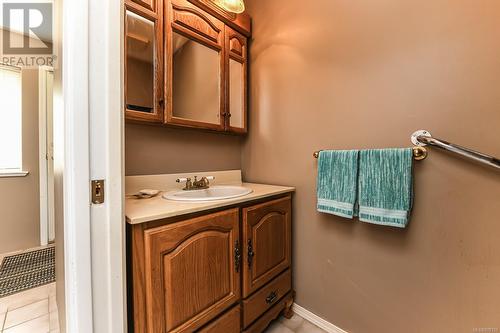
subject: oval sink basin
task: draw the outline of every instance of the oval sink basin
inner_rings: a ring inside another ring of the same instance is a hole
[[[244,196],[253,192],[253,190],[251,189],[239,186],[213,186],[208,189],[188,191],[181,190],[179,191],[168,192],[163,195],[163,198],[170,200],[179,201],[195,202],[200,201],[212,201],[229,199]]]

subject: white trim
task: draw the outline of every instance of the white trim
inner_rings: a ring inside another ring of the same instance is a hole
[[[294,313],[303,318],[322,329],[329,333],[348,333],[348,332],[336,326],[320,317],[304,308],[295,303],[294,303],[292,309]]]
[[[48,195],[49,191],[49,181],[48,177],[49,165],[48,157],[53,159],[53,155],[48,153],[47,146],[47,130],[48,126],[47,117],[47,81],[48,73],[53,71],[53,67],[43,66],[39,68],[38,82],[39,104],[39,178],[40,186],[39,190],[40,202],[40,242],[41,246],[45,246],[54,241],[54,220],[50,221],[49,214],[52,214],[54,207],[49,207],[49,199]],[[53,121],[53,114],[52,116],[52,123]],[[49,230],[50,223],[51,225]]]
[[[26,177],[29,173],[29,171],[0,171],[0,178],[4,178],[19,177]]]
[[[87,0],[89,4],[89,15],[92,19],[92,23],[89,27],[89,93],[90,131],[90,171],[91,179],[105,179],[105,200],[103,204],[91,205],[91,219],[93,302],[93,332],[122,333],[127,331],[126,294],[126,269],[124,195],[124,156],[123,151],[124,143],[123,50],[124,9],[122,0]]]
[[[46,72],[43,68],[39,68],[38,79],[39,107],[39,178],[40,186],[39,190],[40,204],[40,243],[42,247],[48,244],[48,204],[47,191],[48,187],[47,172],[48,167],[47,154],[47,120],[46,81]]]
[[[65,1],[63,8],[63,40],[62,45],[63,49],[62,64],[64,105],[64,244],[65,294],[66,316],[66,333],[86,333],[93,332],[91,250],[90,215],[90,194],[89,121],[89,65],[88,61],[89,45],[89,0]]]

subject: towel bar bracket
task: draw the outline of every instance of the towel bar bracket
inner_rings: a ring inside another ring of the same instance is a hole
[[[431,138],[432,136],[430,132],[426,130],[420,130],[415,132],[414,132],[411,137],[411,142],[416,146],[424,147],[428,144],[421,141],[419,141],[418,137],[429,137]]]
[[[429,131],[424,130],[420,130],[412,134],[411,139],[412,143],[419,147],[423,147],[428,145],[434,147],[447,151],[466,158],[494,168],[500,170],[500,159],[468,148],[439,139],[432,137]]]

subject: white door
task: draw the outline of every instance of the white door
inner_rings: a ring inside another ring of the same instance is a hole
[[[54,74],[52,70],[48,70],[46,77],[46,90],[47,112],[47,139],[46,143],[47,149],[47,202],[48,206],[47,208],[48,230],[48,242],[51,243],[55,241],[55,210],[54,187],[54,139],[53,128],[54,124],[53,119],[53,90]]]
[[[54,74],[51,68],[44,67],[39,69],[39,136],[40,166],[40,229],[41,245],[46,245],[55,241],[55,210],[54,187],[54,135],[53,130],[54,126],[53,111],[53,92]]]

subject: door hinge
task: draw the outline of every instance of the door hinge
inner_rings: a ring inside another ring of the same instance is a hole
[[[91,183],[92,199],[92,203],[95,204],[103,204],[105,199],[105,193],[104,189],[105,181],[103,180],[92,180]]]

